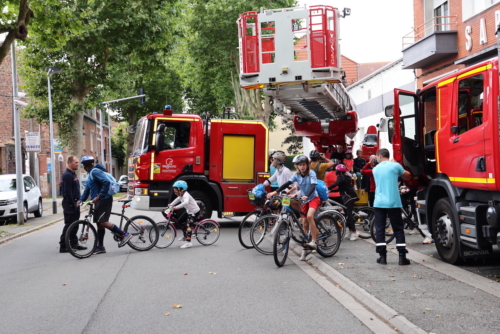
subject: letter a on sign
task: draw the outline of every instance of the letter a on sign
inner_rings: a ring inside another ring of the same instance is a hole
[[[487,43],[487,37],[486,30],[485,19],[483,18],[481,18],[480,23],[480,42],[479,40],[480,45],[483,45]]]

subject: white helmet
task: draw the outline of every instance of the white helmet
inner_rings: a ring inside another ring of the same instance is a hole
[[[277,151],[274,149],[269,149],[268,153],[268,157],[271,158],[272,158],[273,154]]]
[[[277,164],[282,165],[286,162],[286,154],[282,151],[276,151],[272,156],[273,160],[276,161]]]

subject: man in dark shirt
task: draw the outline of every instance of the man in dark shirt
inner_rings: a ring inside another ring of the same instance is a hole
[[[353,169],[357,177],[356,182],[357,186],[357,190],[362,189],[362,176],[361,169],[366,165],[366,161],[362,156],[363,153],[362,150],[357,150],[356,155],[357,153],[357,156],[354,160]]]
[[[331,154],[330,159],[331,160],[332,160],[336,159],[340,161],[340,163],[343,163],[343,159],[345,158],[344,148],[342,145],[338,145],[337,147],[337,151]]]
[[[67,168],[62,177],[62,195],[63,197],[62,204],[64,216],[64,225],[60,239],[60,253],[64,253],[68,252],[65,242],[65,235],[70,224],[80,218],[80,208],[77,202],[80,198],[81,194],[79,181],[75,171],[78,170],[79,164],[79,159],[75,156],[69,156],[67,162]],[[71,239],[78,245],[76,234]],[[77,246],[83,249],[84,246]]]

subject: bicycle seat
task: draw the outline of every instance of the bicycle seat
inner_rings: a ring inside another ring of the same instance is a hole
[[[131,199],[126,199],[122,200],[117,201],[119,202],[128,203],[132,201]]]

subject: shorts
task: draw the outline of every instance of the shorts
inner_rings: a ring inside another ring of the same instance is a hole
[[[306,215],[309,209],[309,208],[313,208],[316,210],[318,210],[321,204],[321,201],[319,196],[316,196],[310,201],[306,203],[302,204],[302,212]]]
[[[94,223],[98,224],[101,223],[105,222],[109,222],[110,215],[112,210],[113,198],[111,197],[106,199],[101,199],[95,203],[93,216],[94,218]]]

